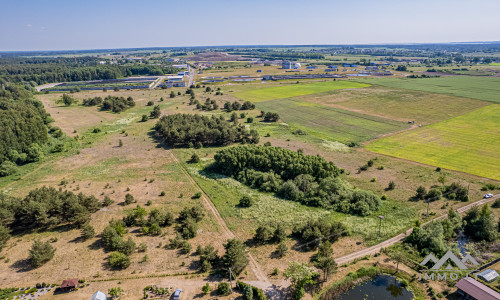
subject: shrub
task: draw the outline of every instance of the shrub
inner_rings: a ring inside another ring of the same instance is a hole
[[[86,240],[87,240],[94,237],[95,235],[95,231],[93,227],[87,222],[88,223],[83,224],[81,230],[82,238]]]
[[[211,291],[211,289],[209,284],[207,281],[206,285],[203,286],[202,289],[203,294],[206,295],[210,293]]]
[[[41,266],[51,260],[54,256],[55,251],[56,249],[48,242],[42,242],[39,240],[35,240],[35,241],[32,245],[31,249],[29,251],[29,260],[31,265],[36,268]]]
[[[239,204],[240,207],[245,207],[243,208],[251,207],[253,205],[253,201],[251,197],[245,195],[240,199]]]
[[[281,242],[277,247],[276,251],[276,255],[280,258],[285,257],[288,252],[288,248],[284,242]]]
[[[7,160],[0,164],[0,177],[8,176],[13,174],[17,173],[17,165],[14,163],[10,161]]]
[[[128,205],[136,202],[136,201],[132,195],[128,193],[125,196],[125,202],[124,200],[125,205]]]
[[[199,156],[195,153],[194,152],[189,161],[189,163],[199,163],[201,161]]]
[[[110,205],[114,203],[113,199],[112,201],[109,196],[105,196],[103,201],[102,206],[104,206],[105,207]]]
[[[226,296],[230,294],[230,289],[229,284],[225,282],[222,282],[218,284],[217,291],[218,295],[222,296]]]
[[[184,254],[189,254],[191,252],[192,248],[191,244],[187,241],[183,241],[181,245],[181,249]]]
[[[113,269],[125,269],[129,267],[130,265],[130,258],[126,255],[122,253],[118,252],[115,252],[111,253],[108,260],[110,265]]]
[[[141,122],[145,122],[149,120],[149,118],[145,113],[143,116],[142,114]]]
[[[394,181],[390,181],[388,185],[387,190],[391,190],[395,189],[396,185]]]
[[[201,198],[202,194],[201,192],[199,192],[195,193],[192,197],[192,199],[197,199]]]
[[[500,198],[498,199],[496,199],[492,205],[493,208],[500,208]]]
[[[154,105],[154,101],[151,100],[147,102],[147,106],[153,106]]]
[[[264,116],[264,121],[267,122],[277,122],[280,118],[280,117],[277,113],[267,112]]]
[[[138,248],[138,252],[146,252],[147,250],[147,245],[145,243],[141,243]]]

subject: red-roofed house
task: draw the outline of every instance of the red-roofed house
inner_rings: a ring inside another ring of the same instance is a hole
[[[471,300],[500,300],[500,293],[497,292],[483,284],[474,279],[470,277],[466,277],[457,282],[456,286],[458,289],[458,293],[462,299]]]
[[[67,291],[72,290],[76,288],[78,284],[78,279],[76,278],[73,279],[65,280],[64,279],[60,287],[62,290],[66,290]]]

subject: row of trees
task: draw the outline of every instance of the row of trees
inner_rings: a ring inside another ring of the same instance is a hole
[[[210,168],[216,172],[228,175],[249,186],[267,192],[275,192],[278,196],[290,200],[300,202],[306,205],[326,208],[341,212],[361,215],[365,216],[378,209],[381,204],[380,198],[371,192],[354,189],[338,176],[343,172],[332,163],[319,156],[311,156],[278,147],[250,146],[239,146],[221,150],[216,153],[214,163]]]
[[[258,131],[254,130],[249,131],[243,126],[233,124],[226,121],[223,116],[218,117],[214,116],[211,117],[199,115],[181,114],[162,116],[155,126],[156,133],[158,134],[166,145],[176,147],[184,147],[200,143],[203,146],[217,146],[228,145],[236,142],[253,143],[258,143],[259,139]]]
[[[459,183],[455,182],[447,185],[433,187],[427,191],[424,186],[419,186],[416,190],[416,194],[409,199],[414,201],[423,200],[434,201],[439,200],[444,197],[450,200],[455,200],[465,202],[469,200],[467,187],[464,186]],[[440,181],[444,182],[444,179]]]

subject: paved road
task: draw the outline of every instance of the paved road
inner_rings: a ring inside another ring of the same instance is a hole
[[[367,255],[372,255],[378,252],[383,248],[385,248],[395,244],[401,241],[412,232],[413,228],[412,228],[403,233],[384,241],[378,244],[364,249],[339,258],[335,259],[338,265],[341,265],[352,261],[358,258],[363,257]],[[500,194],[498,194],[488,199],[483,199],[479,201],[469,204],[456,210],[460,213],[466,212],[472,208],[495,200],[500,198]],[[425,225],[431,222],[442,219],[447,218],[447,213],[423,224]]]
[[[194,71],[195,69],[188,65],[189,75],[189,82],[188,87],[190,87],[193,83],[194,85],[194,77],[195,71]]]
[[[159,77],[156,82],[155,82],[151,88],[152,89],[156,88],[160,84],[166,79],[167,79],[168,76],[159,76]]]
[[[42,89],[45,89],[53,87],[61,83],[51,83],[42,85],[36,87],[36,89],[39,93]]]

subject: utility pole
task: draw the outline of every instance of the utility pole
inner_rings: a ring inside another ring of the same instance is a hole
[[[229,270],[229,275],[230,289],[231,295],[233,291],[232,290],[232,280],[231,278],[233,274],[232,275],[232,271],[230,267]]]
[[[428,198],[427,201],[427,219],[429,216],[429,210],[430,198]]]
[[[379,231],[378,236],[380,239],[381,233],[381,226],[382,220],[385,218],[383,216],[379,216],[380,221],[379,226]]]
[[[319,250],[320,252],[321,240],[322,239],[320,236],[319,240],[318,249],[317,255],[317,259],[319,262],[319,257],[320,253]]]

